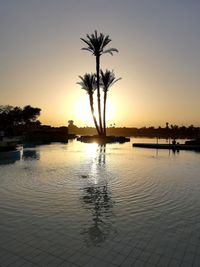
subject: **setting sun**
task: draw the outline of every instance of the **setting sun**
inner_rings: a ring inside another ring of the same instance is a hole
[[[80,97],[75,104],[75,111],[76,121],[81,122],[79,123],[88,126],[93,126],[94,124],[93,119],[91,113],[88,96],[87,94],[80,96]],[[115,107],[111,100],[108,99],[107,102],[107,106],[106,115],[108,126],[110,125],[108,124],[113,124],[114,122],[115,111]],[[95,108],[95,113],[98,121],[97,109],[97,106],[95,102],[94,106]]]

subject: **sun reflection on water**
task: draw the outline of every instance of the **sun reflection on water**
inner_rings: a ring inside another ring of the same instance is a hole
[[[93,158],[96,156],[98,148],[98,144],[96,143],[89,143],[91,144],[87,144],[86,153]]]
[[[88,156],[89,154],[91,164],[90,165],[90,174],[89,172],[90,182],[94,185],[98,185],[100,181],[101,182],[102,182],[103,174],[105,166],[105,160],[106,154],[105,156],[106,151],[105,149],[105,145],[100,145],[96,143],[90,143],[92,144],[88,144],[87,147],[86,152]]]

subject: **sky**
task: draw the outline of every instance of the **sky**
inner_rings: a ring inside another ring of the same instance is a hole
[[[84,90],[77,84],[79,75],[83,76],[87,72],[95,72],[95,57],[87,51],[80,50],[86,45],[79,39],[97,30],[111,37],[112,41],[109,45],[120,50],[112,56],[106,54],[101,57],[101,68],[114,70],[117,77],[123,77],[108,91],[108,125],[115,123],[118,126],[136,127],[149,126],[165,126],[166,122],[171,124],[200,126],[199,106],[200,90],[200,0],[100,0],[0,0],[0,105],[24,106],[29,104],[42,109],[40,120],[43,124],[58,126],[67,125],[69,120],[73,120],[77,126],[92,126],[88,96]]]

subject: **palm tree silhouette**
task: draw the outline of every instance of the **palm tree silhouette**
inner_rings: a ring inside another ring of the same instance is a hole
[[[94,91],[95,91],[97,87],[95,74],[90,74],[86,73],[83,77],[81,76],[78,77],[82,80],[81,81],[76,83],[80,85],[81,85],[82,89],[86,90],[87,94],[88,92],[89,98],[91,111],[93,118],[96,129],[98,133],[99,136],[100,134],[100,132],[99,127],[97,123],[96,117],[94,111],[94,106],[93,97]]]
[[[100,80],[100,84],[104,92],[104,98],[103,115],[103,132],[106,137],[106,109],[107,93],[110,87],[116,83],[118,81],[122,79],[120,78],[116,79],[113,69],[112,71],[106,69],[106,70],[104,73],[101,69],[100,72],[101,75]]]
[[[115,48],[110,48],[105,50],[105,48],[111,41],[109,35],[105,35],[102,33],[98,34],[97,30],[95,30],[94,33],[89,35],[89,34],[86,35],[86,39],[82,38],[80,38],[82,41],[88,45],[88,47],[85,47],[81,49],[84,50],[91,52],[96,58],[96,66],[97,86],[97,96],[98,108],[99,120],[100,134],[103,135],[102,119],[101,112],[101,106],[100,87],[100,56],[103,54],[108,53],[112,55],[113,55],[113,52],[117,52],[119,51]]]

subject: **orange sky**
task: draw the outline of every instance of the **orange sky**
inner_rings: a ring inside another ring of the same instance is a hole
[[[199,111],[200,57],[199,49],[200,45],[199,13],[200,9],[200,3],[195,1],[133,1],[126,0],[122,1],[116,0],[113,6],[113,0],[101,1],[84,0],[80,2],[74,1],[49,1],[45,0],[41,2],[32,0],[28,1],[23,0],[12,2],[4,0],[0,2],[0,32],[1,36],[0,45],[0,95],[1,93],[0,104],[6,104],[22,106],[29,104],[42,108],[42,114],[40,118],[43,124],[60,125],[66,125],[68,120],[73,119],[76,125],[83,126],[89,126],[92,121],[86,93],[76,84],[79,75],[95,71],[95,58],[87,52],[79,50],[84,46],[79,37],[85,37],[86,33],[91,33],[96,29],[110,35],[112,40],[111,47],[118,48],[119,52],[113,56],[103,55],[101,60],[102,68],[114,69],[117,77],[123,78],[110,89],[108,97],[108,125],[114,123],[118,126],[137,126],[164,125],[167,121],[171,124],[200,125]]]

